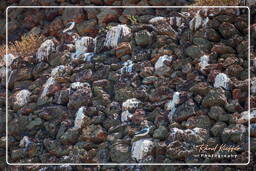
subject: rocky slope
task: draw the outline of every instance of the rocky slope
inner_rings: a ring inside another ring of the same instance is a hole
[[[10,9],[8,13],[10,21],[9,24],[9,40],[11,41],[19,39],[21,35],[25,33],[34,32],[40,34],[52,35],[56,36],[56,32],[71,19],[75,19],[81,22],[77,27],[83,28],[86,24],[89,28],[93,28],[97,25],[95,20],[99,19],[98,24],[101,24],[102,19],[100,18],[107,12],[106,10],[84,9],[79,10],[69,9],[33,9],[35,10],[18,9],[12,10]],[[147,0],[143,1],[139,0],[77,0],[14,0],[6,0],[4,1],[0,1],[0,42],[4,44],[5,38],[5,10],[7,6],[89,6],[131,6],[163,6],[167,5],[172,6],[179,6],[191,4],[194,0],[178,0],[180,1],[172,0]],[[122,20],[123,17],[120,17],[122,10],[120,10],[117,12],[110,10],[111,20],[118,21],[118,17]],[[101,11],[99,18],[96,15]],[[86,21],[83,20],[89,18],[92,20]],[[124,12],[127,16],[130,12]],[[83,32],[83,29],[79,29]]]
[[[254,127],[255,117],[253,108],[249,119],[247,115],[248,105],[248,61],[247,50],[248,44],[247,15],[246,10],[202,10],[198,11],[178,10],[143,10],[139,9],[127,14],[136,18],[118,16],[111,17],[98,13],[91,18],[97,17],[98,28],[87,23],[79,22],[73,18],[68,20],[61,26],[53,24],[54,34],[47,38],[35,55],[30,57],[27,61],[15,57],[10,66],[9,95],[9,162],[129,162],[164,162],[168,163],[179,162],[247,162],[247,121],[251,119],[251,136],[254,143]],[[195,146],[202,143],[214,144],[225,143],[237,144],[242,147],[237,159],[218,160],[214,159],[208,160],[201,158],[193,157],[196,152]],[[252,81],[251,86],[251,108],[255,107],[254,98],[254,72],[251,72]],[[75,20],[75,26],[73,30],[63,33],[64,26],[71,20]],[[135,134],[140,130],[149,127],[149,131],[147,135]],[[5,138],[2,133],[1,147],[4,148]],[[107,10],[106,14],[111,13],[119,10]],[[6,80],[2,76],[2,89]],[[4,107],[4,96],[0,102]],[[252,28],[253,36],[256,30]],[[252,35],[252,42],[256,40]],[[250,69],[254,71],[254,64]],[[4,149],[0,155],[4,156]],[[128,170],[136,167],[127,167]]]

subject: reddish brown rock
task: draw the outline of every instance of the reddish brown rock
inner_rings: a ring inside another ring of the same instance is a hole
[[[219,27],[219,31],[224,38],[229,38],[233,36],[234,35],[239,33],[235,26],[232,24],[227,22],[223,22]]]
[[[238,58],[234,57],[230,57],[226,58],[223,64],[224,67],[227,67],[238,62]]]
[[[105,141],[107,137],[107,134],[106,133],[100,125],[91,125],[87,127],[82,130],[82,134],[80,138],[83,140],[90,141],[95,143],[99,143]]]
[[[97,20],[95,19],[89,19],[91,20],[87,20],[80,23],[76,25],[77,30],[80,35],[96,35],[97,31],[98,33],[97,24]]]
[[[130,43],[124,42],[120,44],[116,49],[116,56],[119,57],[126,55],[131,54],[131,47]]]
[[[210,82],[214,82],[216,76],[220,73],[222,72],[218,70],[214,70],[210,71],[210,72],[208,76],[208,81]]]
[[[230,76],[235,76],[239,78],[240,73],[244,70],[243,67],[239,66],[241,65],[235,64],[234,65],[230,65],[226,70],[225,72]]]
[[[239,99],[240,98],[241,90],[239,89],[234,89],[232,92],[233,99]]]
[[[218,44],[214,45],[214,46],[211,50],[211,51],[221,55],[224,54],[235,53],[235,50],[233,48],[222,43]]]
[[[216,42],[220,41],[221,38],[220,35],[216,32],[217,31],[211,28],[210,28],[206,30],[206,35],[207,39],[211,41]]]
[[[131,119],[133,123],[138,124],[145,120],[145,111],[141,109],[136,109],[136,110],[133,115]]]
[[[106,9],[108,8],[104,9],[102,8],[99,14],[97,16],[99,25],[100,24],[104,24],[102,23],[108,24],[110,22],[117,21],[119,16],[119,14],[117,10],[115,9]]]
[[[66,24],[69,22],[74,21],[75,23],[79,23],[83,21],[85,18],[86,17],[82,8],[65,8],[62,14],[62,18],[65,25]]]
[[[62,21],[61,17],[58,17],[56,18],[48,25],[47,30],[48,34],[52,36],[59,36],[59,35],[64,27],[64,25]]]
[[[215,89],[210,90],[210,91],[204,99],[203,98],[202,105],[205,107],[209,107],[217,105],[223,106],[224,105],[227,103],[227,99],[224,93],[225,93],[223,89],[219,88]]]

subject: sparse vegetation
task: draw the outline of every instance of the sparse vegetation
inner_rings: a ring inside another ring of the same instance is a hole
[[[137,18],[134,16],[128,15],[127,17],[131,23],[131,24],[135,25],[133,24],[138,24]]]
[[[228,5],[232,6],[239,5],[240,1],[241,0],[196,0],[196,3],[193,5],[204,6],[220,6],[225,5],[230,6]]]
[[[40,46],[43,41],[43,36],[39,36],[32,34],[28,35],[23,35],[19,41],[11,42],[9,43],[8,48],[8,53],[10,53],[16,56],[24,57],[33,55],[35,54],[37,50]],[[3,57],[6,53],[6,45],[1,45],[0,48],[0,54],[1,60],[0,58],[1,62]]]
[[[108,25],[105,27],[101,27],[98,32],[101,33],[109,31],[113,26],[112,25]]]
[[[107,25],[106,28],[106,30],[110,30],[112,27],[112,25]]]

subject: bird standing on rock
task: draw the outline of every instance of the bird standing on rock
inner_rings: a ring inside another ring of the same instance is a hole
[[[66,28],[63,30],[63,33],[66,33],[70,35],[73,33],[72,31],[75,25],[75,22],[71,22],[67,23],[67,24]]]
[[[141,130],[135,133],[136,138],[137,137],[142,136],[146,136],[149,132],[151,127],[148,127],[144,128]]]

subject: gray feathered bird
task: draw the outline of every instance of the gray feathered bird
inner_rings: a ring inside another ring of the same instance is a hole
[[[141,130],[135,133],[135,136],[138,136],[136,137],[141,136],[146,136],[149,132],[151,127],[147,127],[145,128],[144,128]]]
[[[71,31],[73,30],[75,26],[75,22],[71,22],[67,23],[66,27],[63,31],[63,33],[66,33],[70,35],[74,32]]]

